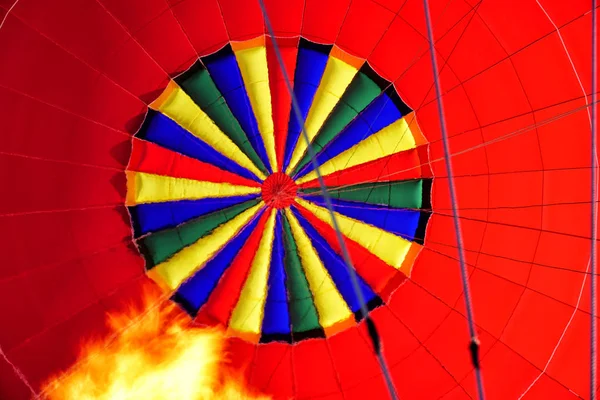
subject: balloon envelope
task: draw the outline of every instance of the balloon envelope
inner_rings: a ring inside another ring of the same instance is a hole
[[[358,310],[361,303],[351,283],[291,102],[283,71],[289,76],[358,276],[358,286],[382,339],[383,352],[400,398],[468,398],[476,396],[465,309],[423,5],[418,0],[265,0],[276,38],[269,36],[258,2],[246,0],[65,0],[55,1],[0,1],[0,87],[1,114],[0,173],[3,191],[0,201],[0,325],[0,398],[29,398],[48,377],[73,364],[83,339],[105,332],[105,313],[142,298],[141,289],[150,282],[164,290],[199,323],[228,327],[232,358],[249,364],[249,383],[277,398],[328,399],[387,398],[387,390]],[[450,145],[486,394],[491,398],[589,398],[589,332],[591,13],[588,1],[529,0],[501,1],[431,0],[433,30]],[[276,39],[284,62],[279,64],[272,47]]]

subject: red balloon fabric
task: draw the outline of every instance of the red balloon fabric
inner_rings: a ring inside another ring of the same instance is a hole
[[[0,0],[0,179],[2,190],[0,197],[0,399],[29,399],[48,377],[71,366],[84,339],[105,332],[105,313],[142,298],[141,290],[148,281],[144,261],[137,248],[127,208],[127,167],[132,155],[132,144],[149,108],[172,80],[188,70],[200,58],[214,53],[230,43],[248,41],[268,35],[258,1],[251,0]],[[591,2],[582,0],[431,0],[432,20],[466,256],[487,399],[589,399],[590,264],[590,202]],[[375,73],[390,83],[415,116],[427,143],[418,151],[433,180],[430,216],[423,244],[407,279],[398,285],[383,305],[371,310],[398,395],[403,399],[476,399],[475,379],[468,349],[469,339],[427,33],[422,0],[264,0],[290,75],[296,58],[297,38],[337,47],[353,59],[364,60]],[[242,338],[231,338],[231,352],[236,361],[249,363],[247,375],[250,384],[278,398],[321,399],[385,399],[389,396],[363,321],[331,336],[293,342],[254,343]],[[290,205],[298,187],[284,174],[263,185],[262,196],[282,208]],[[271,83],[275,132],[286,132],[290,112],[276,112],[276,107],[289,107],[290,99],[280,70]],[[276,159],[284,158],[285,138],[275,136]]]

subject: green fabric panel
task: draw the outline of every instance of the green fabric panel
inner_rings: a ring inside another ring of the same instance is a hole
[[[177,227],[156,232],[142,238],[138,240],[138,244],[147,261],[147,269],[165,261],[185,247],[190,245],[211,232],[217,227],[230,220],[244,211],[259,203],[260,199],[254,199],[205,215],[189,221]]]
[[[331,141],[365,108],[383,91],[370,77],[360,71],[356,75],[329,116],[313,141],[313,146],[315,153],[319,152]],[[300,169],[310,162],[310,158],[307,152],[305,154],[292,174],[293,177]]]
[[[286,275],[286,285],[288,293],[289,309],[290,317],[292,328],[292,332],[304,332],[315,329],[319,329],[320,327],[317,311],[313,301],[312,294],[298,255],[297,246],[293,237],[288,220],[284,217],[282,220],[284,235],[285,258],[284,262]]]
[[[338,188],[332,187],[327,189],[331,197],[337,199],[372,204],[386,205],[393,208],[403,208],[420,209],[422,206],[422,198],[423,182],[420,180],[369,183]],[[320,192],[320,188],[312,188],[310,189],[301,189],[301,192],[310,195],[311,193]]]
[[[265,175],[268,175],[267,170],[247,138],[239,123],[232,113],[208,72],[206,69],[201,69],[179,84],[192,99],[215,123],[251,160]]]

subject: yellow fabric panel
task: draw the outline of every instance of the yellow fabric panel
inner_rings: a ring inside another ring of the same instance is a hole
[[[341,60],[347,64],[354,66],[356,69],[360,69],[363,64],[365,63],[365,59],[363,58],[352,55],[336,45],[334,45],[330,52],[330,57],[334,57]]]
[[[266,48],[263,46],[240,50],[235,52],[236,57],[251,105],[257,120],[259,131],[266,149],[266,151],[273,173],[278,171],[275,148],[274,133],[274,126],[272,112],[272,103],[269,84],[269,78],[266,54]]]
[[[237,41],[231,40],[230,44],[234,52],[236,52],[245,49],[262,46],[265,46],[266,41],[266,37],[263,35],[247,40]]]
[[[277,209],[273,208],[267,221],[265,227],[258,249],[253,259],[250,272],[241,292],[236,306],[233,311],[229,326],[239,332],[249,332],[259,334],[261,330],[264,313],[264,306],[266,301],[268,290],[268,281],[272,250],[274,238],[275,220]]]
[[[321,175],[325,176],[335,172],[349,168],[416,147],[414,138],[404,117],[369,137],[351,148],[324,163],[320,168]],[[298,185],[313,180],[317,178],[315,171],[311,172],[297,180]]]
[[[400,269],[410,249],[412,242],[376,227],[355,219],[336,213],[335,214],[342,235],[358,243],[389,265],[397,269]],[[327,209],[301,199],[297,199],[298,203],[314,214],[319,219],[333,227],[330,215]]]
[[[334,108],[357,72],[357,68],[342,61],[334,57],[330,57],[328,61],[320,83],[315,95],[310,109],[305,122],[305,127],[306,131],[311,143]],[[306,140],[301,136],[298,141],[291,157],[289,166],[286,172],[291,173],[296,165],[301,159],[307,149]]]
[[[126,205],[130,206],[138,204],[193,199],[214,198],[236,196],[256,193],[260,193],[261,188],[236,185],[228,183],[219,183],[172,177],[147,173],[131,171],[126,171],[127,179],[127,192]]]
[[[255,175],[264,180],[264,175],[242,151],[232,142],[230,138],[219,129],[203,110],[198,107],[194,102],[174,81],[170,81],[166,89],[149,107],[162,113],[176,122],[195,136],[202,140],[219,152],[255,174]]]
[[[428,141],[423,134],[417,121],[415,113],[412,112],[403,117],[407,122],[412,135],[415,141],[417,147],[428,143]]]
[[[289,208],[285,209],[286,216],[290,224],[291,231],[298,248],[299,257],[312,294],[319,318],[320,325],[325,329],[350,317],[352,313],[341,295],[335,285],[313,246],[310,240]]]
[[[208,235],[203,237],[191,245],[184,248],[167,260],[150,270],[148,275],[160,285],[169,289],[174,290],[195,272],[203,267],[205,263],[213,257],[215,253],[219,250],[239,232],[264,205],[261,201],[259,204],[243,212],[215,229]]]

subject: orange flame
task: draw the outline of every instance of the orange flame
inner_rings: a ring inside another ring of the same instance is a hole
[[[146,293],[143,307],[131,307],[128,311],[109,315],[108,320],[110,335],[104,339],[90,341],[83,346],[77,365],[68,375],[52,378],[43,388],[49,400],[133,400],[137,399],[156,400],[168,399],[189,400],[221,399],[234,400],[265,400],[269,397],[255,393],[247,387],[240,374],[236,374],[224,355],[226,342],[222,330],[191,327],[189,317],[168,301],[157,307],[151,306],[158,301],[157,297]]]

